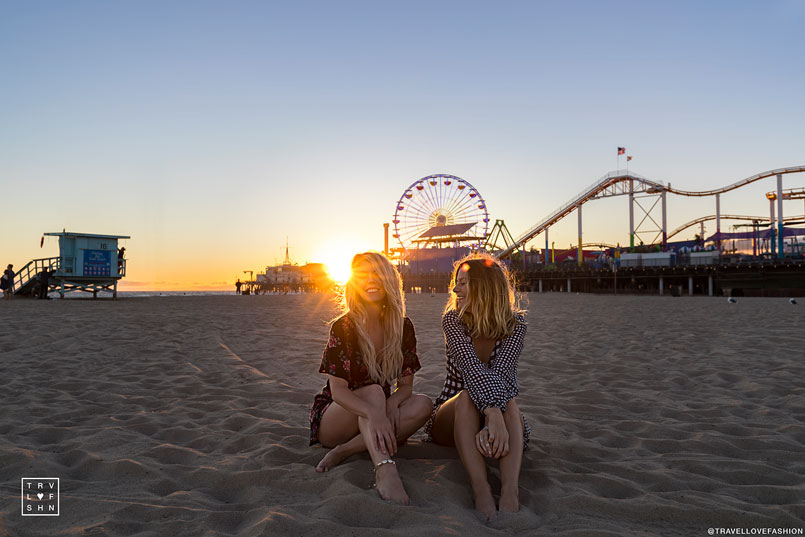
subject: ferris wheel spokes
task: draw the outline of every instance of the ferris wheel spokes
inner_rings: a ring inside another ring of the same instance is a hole
[[[441,174],[425,177],[411,184],[403,193],[398,202],[394,216],[395,236],[405,250],[415,245],[419,246],[422,242],[418,240],[424,233],[435,226],[443,226],[457,224],[471,224],[464,239],[456,237],[457,242],[464,240],[475,240],[476,245],[479,237],[486,237],[489,219],[486,204],[478,191],[466,181],[456,176]]]

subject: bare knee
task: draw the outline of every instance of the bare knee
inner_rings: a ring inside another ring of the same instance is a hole
[[[479,412],[471,398],[467,390],[462,390],[457,396],[455,402],[455,409],[456,417],[464,420],[471,416],[478,416]]]
[[[456,397],[456,407],[464,409],[469,408],[470,406],[474,407],[474,403],[473,403],[468,391],[466,390],[461,390]]]
[[[420,394],[416,394],[411,397],[410,405],[411,404],[413,415],[418,419],[428,419],[432,413],[433,407],[432,400],[427,396]]]

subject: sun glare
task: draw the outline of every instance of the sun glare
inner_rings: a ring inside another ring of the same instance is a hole
[[[340,241],[337,243],[331,243],[324,246],[316,256],[316,259],[326,265],[330,277],[337,283],[342,284],[346,282],[349,278],[351,270],[351,261],[355,254],[371,249],[357,241]]]

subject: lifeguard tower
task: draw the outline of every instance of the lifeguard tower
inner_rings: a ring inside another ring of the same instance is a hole
[[[117,282],[126,275],[126,259],[118,256],[118,240],[131,238],[127,236],[76,233],[63,231],[43,234],[47,236],[55,236],[59,238],[59,256],[33,260],[19,270],[14,292],[21,294],[28,294],[39,280],[39,275],[45,270],[50,270],[48,285],[51,290],[58,291],[62,299],[69,292],[92,292],[94,299],[100,291],[112,292],[113,299],[117,297]]]

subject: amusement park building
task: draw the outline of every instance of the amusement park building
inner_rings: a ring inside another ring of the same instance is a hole
[[[325,282],[329,280],[324,263],[308,263],[302,266],[291,264],[286,264],[275,266],[267,266],[264,274],[257,274],[256,279],[258,286],[273,287],[277,286],[284,287],[304,287],[311,286],[322,287]]]

